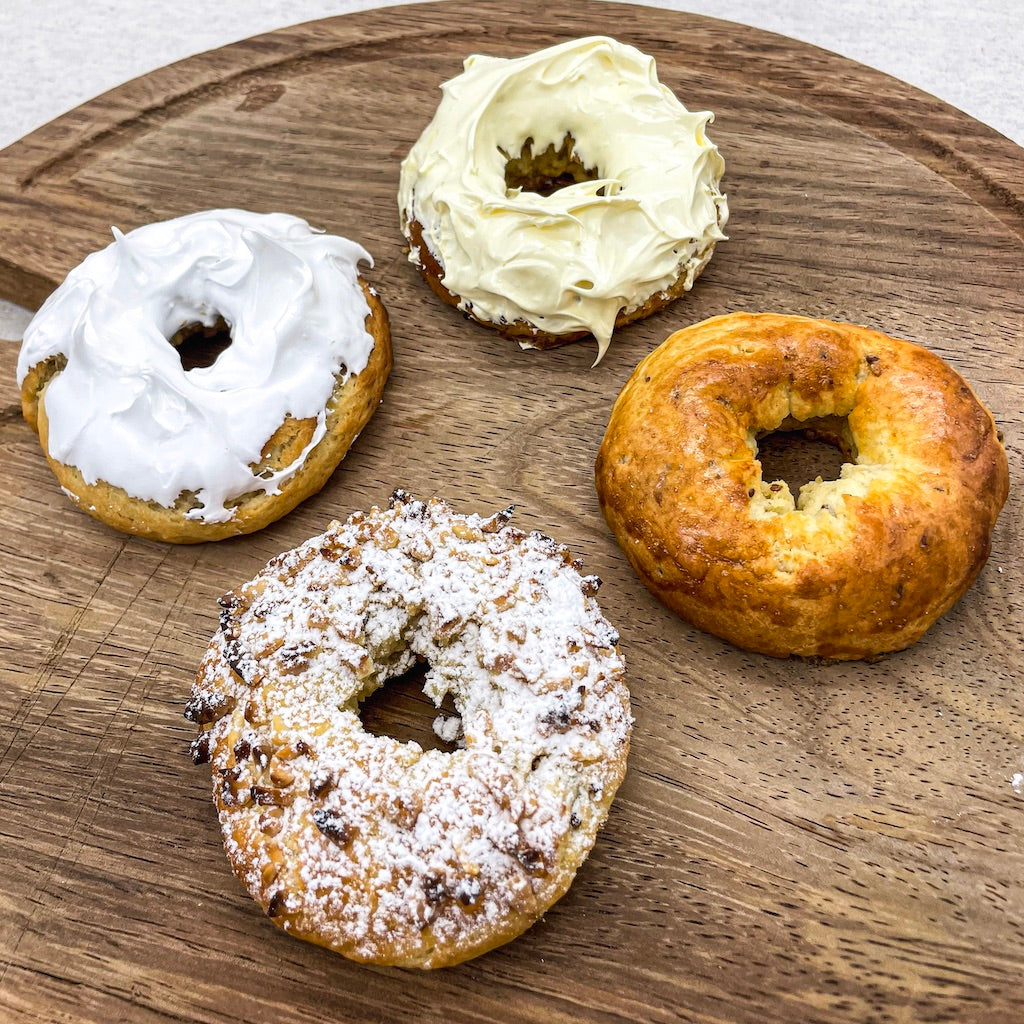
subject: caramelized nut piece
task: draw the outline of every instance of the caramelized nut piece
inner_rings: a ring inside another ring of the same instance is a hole
[[[286,792],[276,788],[259,785],[250,786],[250,796],[256,804],[272,806],[290,806],[294,800],[294,794]]]
[[[279,834],[283,825],[283,811],[281,807],[270,807],[259,816],[258,823],[258,828],[264,835],[271,838]]]
[[[484,534],[478,529],[465,522],[460,520],[455,522],[452,527],[453,533],[460,539],[466,541],[478,542],[484,540]]]

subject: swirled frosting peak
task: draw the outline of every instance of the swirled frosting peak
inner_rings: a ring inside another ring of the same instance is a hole
[[[517,59],[469,56],[462,73],[444,85],[436,114],[403,162],[398,200],[407,238],[413,221],[443,272],[441,283],[474,317],[499,326],[520,321],[550,335],[592,332],[603,356],[618,315],[639,308],[680,281],[687,290],[721,238],[728,215],[726,200],[718,186],[725,163],[705,132],[711,112],[691,113],[657,77],[654,58],[605,36],[572,40]],[[573,183],[546,195],[507,183],[506,168],[528,141],[534,154],[560,149],[568,138],[576,158],[597,177]],[[414,245],[410,259],[422,263]]]
[[[369,310],[356,274],[359,261],[372,262],[367,252],[353,241],[315,231],[303,219],[280,213],[258,214],[240,210],[211,210],[145,226],[124,234],[114,228],[114,243],[86,258],[48,299],[26,329],[18,363],[19,386],[33,367],[55,357],[65,364],[43,391],[50,457],[78,469],[88,484],[103,480],[136,497],[170,507],[184,493],[193,493],[198,504],[187,516],[206,522],[224,522],[232,517],[231,500],[252,492],[276,493],[280,483],[294,474],[325,431],[325,408],[337,380],[364,370],[374,343],[364,324]],[[288,417],[317,420],[312,441],[294,462],[272,473],[253,473],[268,440]],[[212,326],[225,321],[232,341],[211,365],[186,369],[170,339],[188,325]]]

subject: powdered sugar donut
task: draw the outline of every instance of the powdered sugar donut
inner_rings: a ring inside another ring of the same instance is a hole
[[[193,759],[212,762],[214,797],[231,865],[250,893],[279,928],[360,961],[424,968],[452,965],[518,936],[564,893],[591,848],[625,770],[631,719],[615,631],[601,615],[593,596],[599,581],[581,575],[568,550],[541,534],[526,534],[507,525],[511,509],[487,519],[457,515],[439,499],[423,503],[397,491],[389,509],[357,515],[272,561],[259,575],[223,600],[222,621],[198,672],[187,716],[200,724]],[[461,718],[461,746],[451,753],[365,732],[359,718],[359,701],[420,659],[429,664],[424,691],[438,704],[450,693]]]
[[[379,403],[391,365],[390,336],[385,308],[357,274],[359,261],[373,262],[357,243],[316,231],[296,216],[216,209],[142,227],[125,235],[115,230],[115,241],[73,269],[27,327],[17,369],[24,416],[37,431],[53,471],[66,492],[89,513],[116,528],[155,539],[179,542],[212,540],[255,530],[280,517],[323,485]],[[184,338],[220,325],[231,343],[208,365],[186,366],[177,347]]]

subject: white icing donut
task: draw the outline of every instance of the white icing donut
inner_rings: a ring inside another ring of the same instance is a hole
[[[252,492],[273,493],[298,470],[325,432],[325,408],[340,374],[346,378],[365,369],[375,342],[364,324],[370,311],[356,273],[359,260],[373,264],[368,252],[352,241],[314,231],[303,219],[280,213],[259,214],[238,210],[211,210],[141,227],[125,235],[114,229],[115,242],[85,259],[43,305],[26,330],[18,364],[19,386],[37,364],[61,356],[67,364],[47,385],[43,399],[48,422],[48,454],[57,462],[77,468],[88,485],[103,480],[133,497],[171,507],[182,492],[194,491],[200,504],[185,515],[208,525],[232,519],[231,499]],[[214,325],[220,317],[230,327],[231,345],[209,366],[186,370],[169,340],[187,324]],[[317,418],[313,438],[290,464],[272,473],[253,475],[267,441],[287,418]]]
[[[707,260],[728,218],[727,203],[717,187],[725,164],[705,133],[711,112],[690,113],[657,77],[654,59],[606,36],[574,40],[516,59],[470,56],[463,73],[442,86],[443,96],[435,115],[403,163],[398,197],[403,230],[413,243],[410,224],[418,223],[423,240],[443,272],[441,283],[472,316],[499,326],[522,321],[549,335],[592,332],[603,356],[620,310],[628,312],[681,281],[686,291]],[[532,138],[534,153],[561,146],[568,134],[585,167],[598,169],[598,180],[578,181],[547,196],[506,186],[506,163]],[[422,266],[421,254],[414,244],[409,259]]]
[[[202,727],[192,756],[212,763],[214,795],[229,859],[236,874],[278,927],[358,960],[417,967],[447,966],[483,952],[521,933],[564,893],[590,850],[625,771],[632,718],[615,631],[601,614],[594,596],[599,580],[581,576],[569,551],[541,534],[525,534],[508,525],[511,508],[488,519],[457,515],[441,501],[419,502],[397,491],[389,509],[360,514],[274,559],[257,577],[222,600],[221,624],[198,672],[187,715]],[[409,668],[419,658],[430,665],[423,690],[437,703],[452,695],[463,740],[452,753],[365,732],[359,717],[360,700]]]

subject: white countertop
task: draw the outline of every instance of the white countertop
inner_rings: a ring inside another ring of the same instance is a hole
[[[95,95],[170,62],[256,34],[300,22],[377,7],[395,6],[396,0],[179,0],[173,6],[138,0],[4,0],[0,6],[0,148],[7,145]],[[776,0],[654,0],[649,6],[686,10],[770,30],[826,48],[897,77],[942,99],[1024,146],[1024,4],[1019,0],[980,0],[968,6],[960,0]],[[29,316],[25,311],[0,300],[0,338],[19,338]]]

